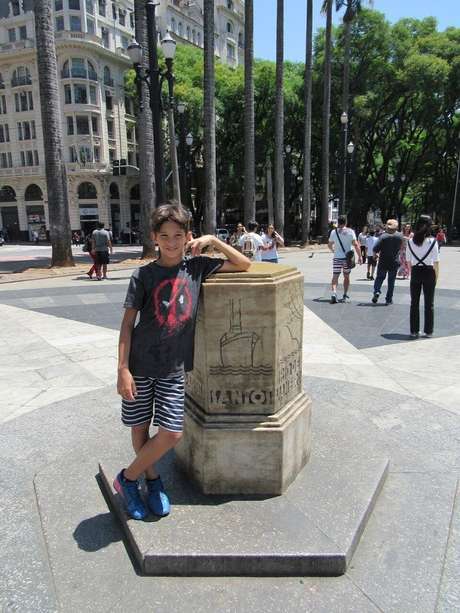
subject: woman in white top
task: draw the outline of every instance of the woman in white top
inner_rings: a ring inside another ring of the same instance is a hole
[[[358,236],[358,240],[360,247],[363,264],[365,263],[368,251],[367,252],[367,247],[368,227],[364,226]]]
[[[267,229],[267,232],[263,233],[262,238],[266,249],[262,251],[262,261],[272,263],[278,263],[278,257],[277,246],[284,246],[284,241],[282,237],[276,232],[273,224],[270,224]]]
[[[419,334],[420,320],[419,306],[421,290],[424,294],[424,336],[429,338],[433,335],[434,319],[434,296],[439,267],[439,252],[436,240],[431,234],[432,220],[428,215],[421,215],[415,226],[413,237],[408,240],[406,251],[406,259],[411,270],[410,291],[411,296],[410,317],[410,338],[418,338]]]

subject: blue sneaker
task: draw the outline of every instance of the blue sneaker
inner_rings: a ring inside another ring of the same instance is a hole
[[[152,480],[146,480],[148,496],[148,505],[151,511],[156,515],[162,517],[167,516],[170,512],[170,502],[163,485],[160,476],[156,479]]]
[[[146,518],[148,514],[147,510],[140,496],[140,494],[137,481],[128,481],[123,475],[123,469],[114,480],[113,485],[115,489],[123,499],[125,503],[126,509],[131,518],[137,520],[141,520]]]

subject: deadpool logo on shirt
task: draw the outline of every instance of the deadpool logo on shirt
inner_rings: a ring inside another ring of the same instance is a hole
[[[153,292],[153,304],[154,316],[158,325],[162,328],[166,330],[168,335],[177,334],[186,324],[190,319],[192,315],[192,297],[189,285],[186,279],[176,277],[172,279],[166,279],[159,283]]]

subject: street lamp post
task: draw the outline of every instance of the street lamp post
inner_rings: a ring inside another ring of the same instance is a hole
[[[342,143],[341,166],[341,183],[339,207],[339,215],[345,215],[346,185],[347,159],[347,151],[348,129],[348,115],[345,111],[341,113],[340,119],[342,127]]]
[[[192,155],[193,135],[189,132],[185,138],[185,142],[187,146],[187,163],[184,165],[186,170],[185,179],[186,189],[188,196],[188,204],[191,208],[193,204],[192,195]]]
[[[179,127],[178,131],[179,135],[178,156],[179,168],[179,175],[180,189],[182,197],[185,202],[186,182],[185,172],[186,156],[186,146],[185,142],[186,138],[185,133],[185,122],[184,117],[186,108],[186,104],[180,100],[176,106],[179,117]]]
[[[161,44],[165,57],[167,68],[165,72],[161,73],[158,64],[156,18],[155,11],[160,2],[152,0],[147,0],[146,5],[147,27],[147,38],[151,45],[149,52],[149,67],[146,71],[142,66],[143,49],[137,41],[133,40],[127,48],[127,52],[133,64],[136,74],[137,93],[139,100],[139,111],[143,112],[142,95],[142,87],[144,83],[149,87],[150,99],[150,106],[152,114],[154,145],[155,181],[156,202],[157,206],[165,200],[165,187],[163,153],[163,138],[161,126],[161,87],[164,78],[168,81],[169,89],[169,99],[168,112],[171,105],[173,90],[174,77],[172,73],[172,66],[176,44],[175,40],[167,33]],[[174,167],[174,160],[170,159],[173,167]]]

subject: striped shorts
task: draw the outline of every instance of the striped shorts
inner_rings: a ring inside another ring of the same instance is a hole
[[[122,421],[124,425],[131,427],[140,425],[151,421],[153,416],[153,425],[158,426],[166,430],[176,432],[182,432],[184,415],[184,374],[168,378],[156,378],[133,376],[137,390],[137,395],[134,401],[129,401],[122,399]],[[155,405],[155,412],[152,411]]]
[[[333,274],[340,274],[342,271],[345,275],[351,273],[351,269],[347,267],[347,259],[345,258],[335,258],[334,256],[333,261]]]

